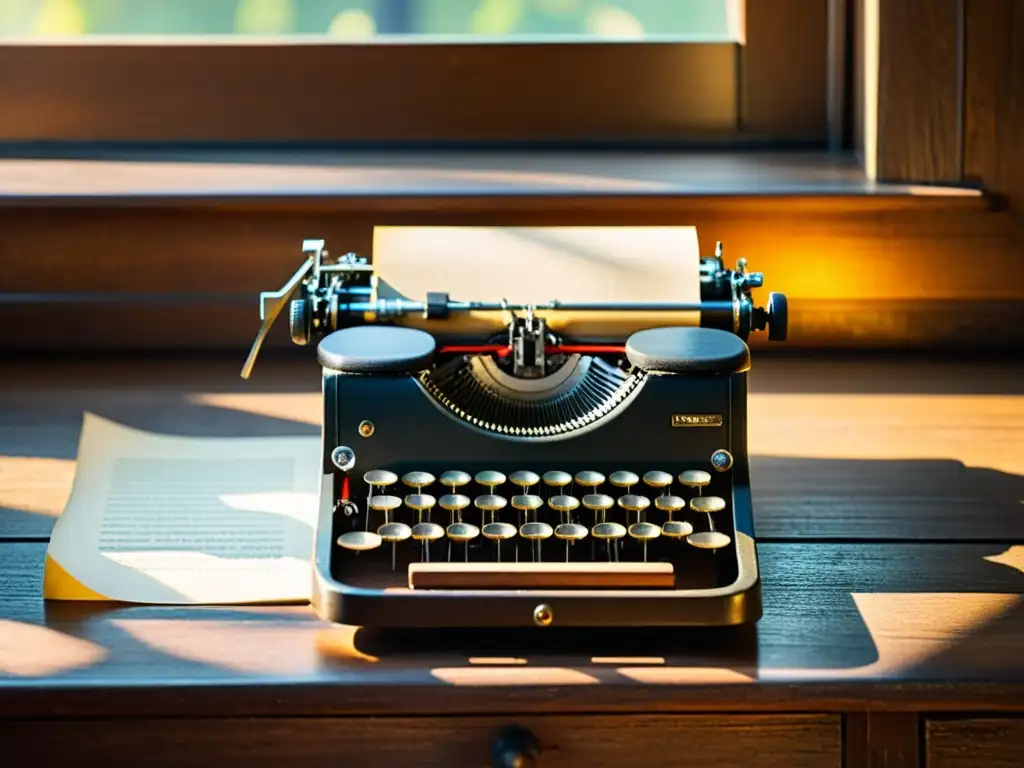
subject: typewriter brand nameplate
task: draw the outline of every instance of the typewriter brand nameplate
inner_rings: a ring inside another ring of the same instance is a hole
[[[673,414],[671,418],[671,427],[721,427],[723,424],[723,416],[719,414]]]

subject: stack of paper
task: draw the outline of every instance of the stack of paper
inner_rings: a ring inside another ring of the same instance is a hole
[[[103,600],[157,604],[234,604],[309,601],[312,581],[311,568],[319,482],[319,437],[199,438],[150,434],[86,413],[81,434],[75,478],[69,501],[54,528],[45,560],[44,597],[55,600]]]

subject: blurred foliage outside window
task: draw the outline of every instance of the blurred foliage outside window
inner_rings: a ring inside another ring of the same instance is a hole
[[[0,38],[30,40],[37,38],[100,35],[319,35],[342,40],[371,39],[379,35],[460,36],[545,39],[558,37],[636,39],[729,40],[730,14],[738,0],[0,0]]]

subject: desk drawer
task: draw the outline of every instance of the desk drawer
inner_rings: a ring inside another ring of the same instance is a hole
[[[540,765],[591,768],[595,766],[679,767],[740,766],[747,768],[841,768],[841,722],[838,716],[690,716],[602,715],[598,716],[312,718],[198,719],[0,722],[3,743],[28,747],[34,764],[70,765],[135,763],[156,766],[211,764],[255,766],[316,766],[339,765],[375,768],[432,766],[485,768],[491,765],[492,746],[497,736],[508,726],[521,726],[533,734],[541,745]]]
[[[1024,763],[1024,718],[981,718],[952,720],[942,719],[929,720],[925,725],[926,743],[926,768],[1020,768]]]

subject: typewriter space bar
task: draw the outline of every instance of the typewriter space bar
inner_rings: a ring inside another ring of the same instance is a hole
[[[674,587],[674,572],[672,563],[412,563],[408,571],[409,589],[670,589]]]

